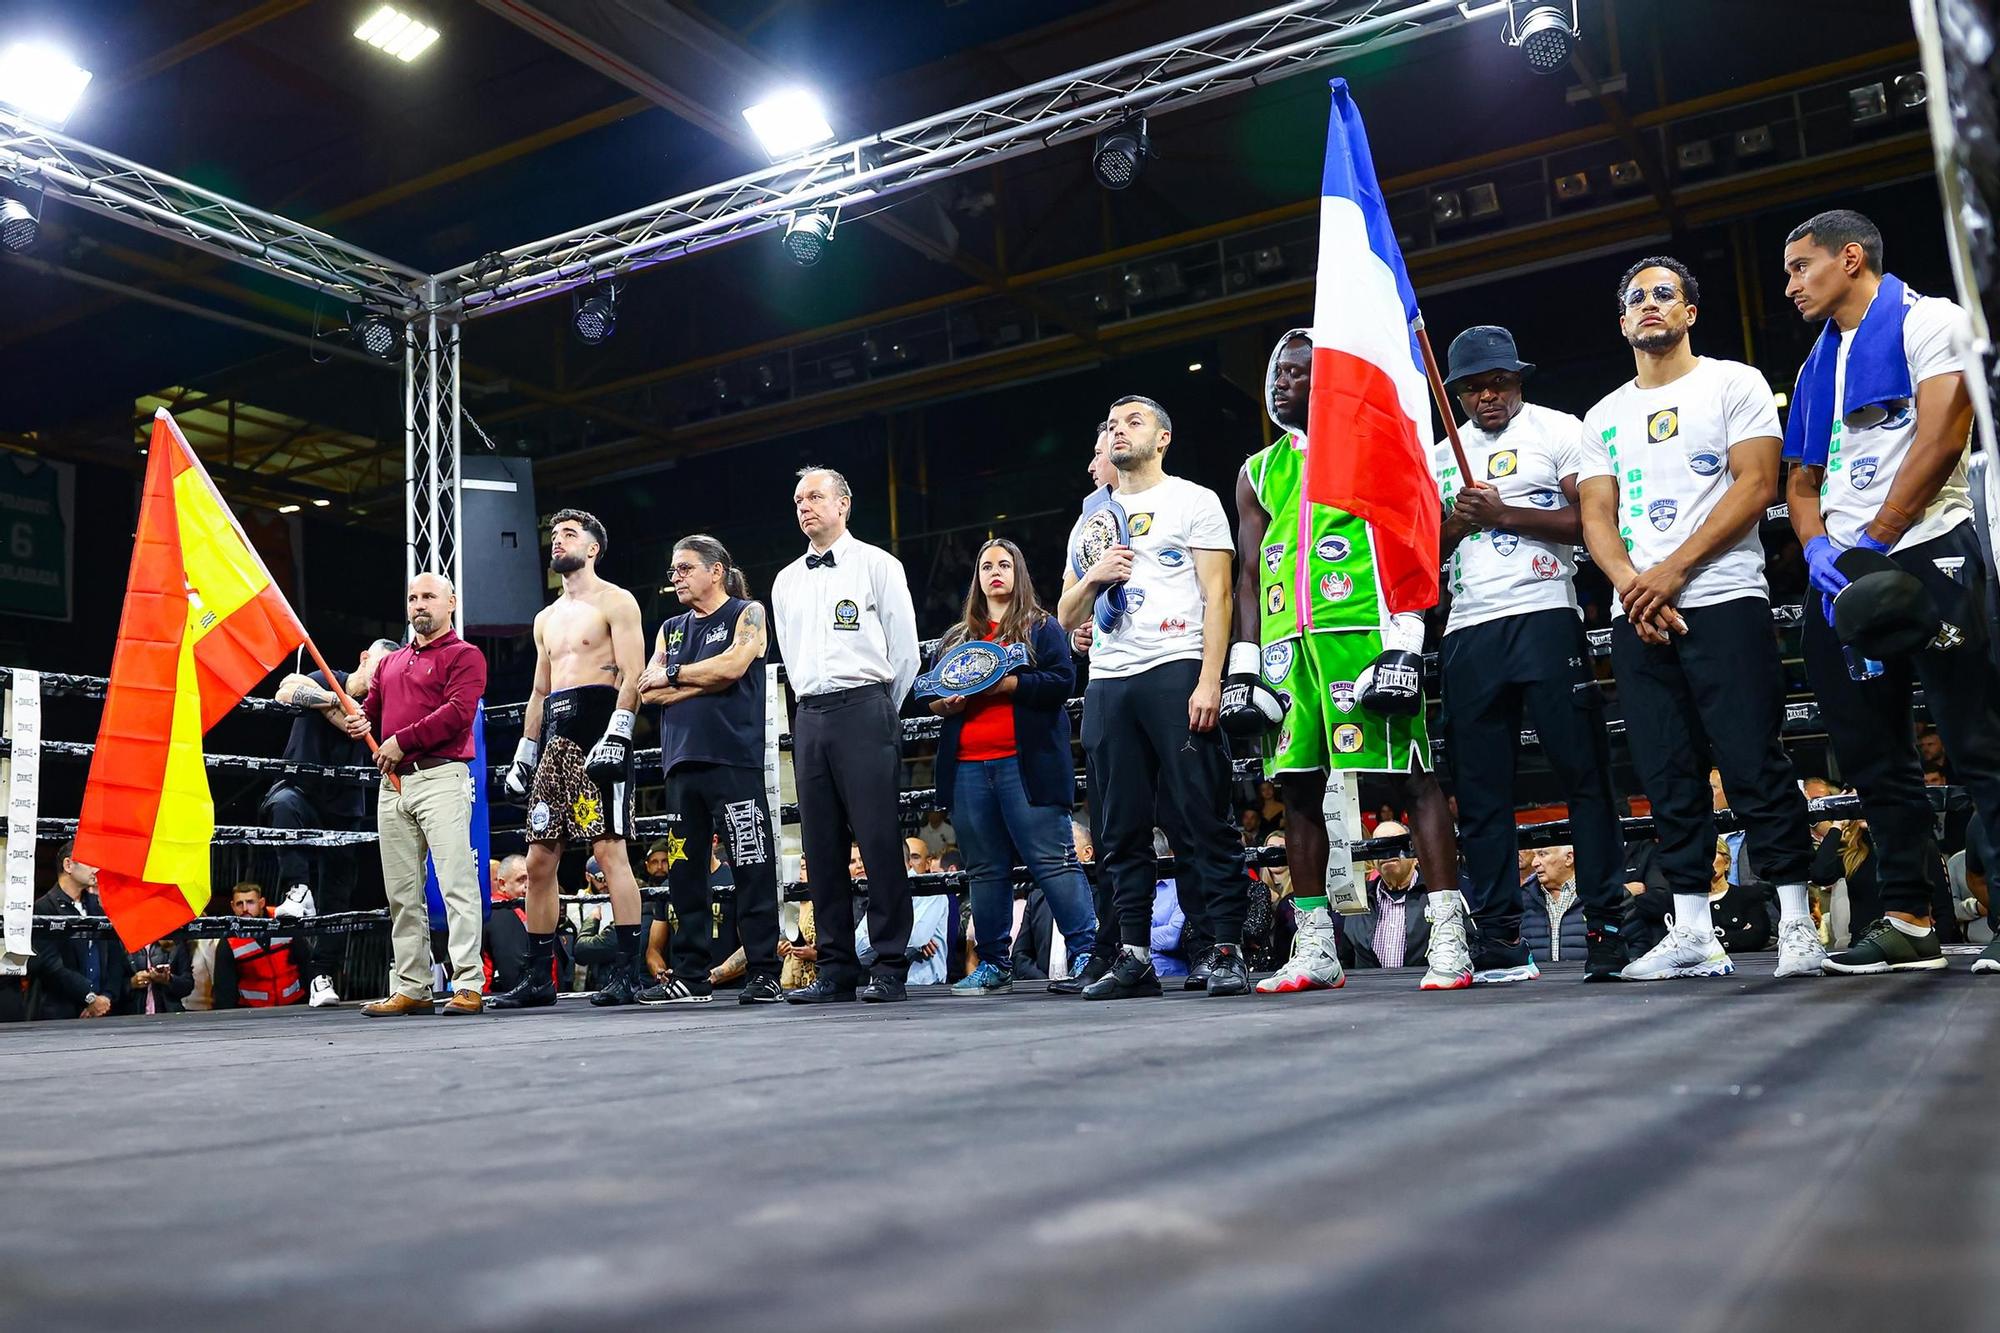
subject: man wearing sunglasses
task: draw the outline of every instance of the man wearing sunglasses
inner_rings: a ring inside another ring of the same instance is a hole
[[[1719,769],[1757,874],[1778,886],[1781,908],[1777,977],[1819,974],[1825,955],[1810,918],[1805,880],[1812,857],[1806,806],[1779,738],[1784,696],[1757,524],[1778,493],[1780,432],[1774,396],[1762,375],[1749,365],[1694,355],[1688,337],[1698,318],[1699,290],[1695,276],[1676,259],[1658,255],[1631,266],[1617,286],[1619,328],[1633,351],[1636,376],[1594,406],[1585,417],[1587,456],[1577,475],[1588,552],[1619,594],[1612,632],[1612,657],[1634,763],[1653,810],[1661,865],[1676,903],[1665,938],[1619,974],[1629,981],[1729,975],[1734,966],[1714,933],[1708,899],[1716,832],[1706,771]]]

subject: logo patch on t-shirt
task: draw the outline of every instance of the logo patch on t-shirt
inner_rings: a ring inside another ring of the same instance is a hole
[[[840,599],[833,608],[833,628],[846,631],[859,631],[859,609],[855,601],[848,599]]]
[[[1560,565],[1556,557],[1547,552],[1536,552],[1531,561],[1531,567],[1536,576],[1542,579],[1554,579],[1560,572]]]
[[[1855,459],[1849,465],[1849,473],[1851,486],[1858,491],[1867,489],[1877,474],[1880,459],[1872,456],[1867,458]]]
[[[728,626],[717,624],[704,637],[703,642],[704,646],[722,643],[728,638],[729,630]]]
[[[1559,497],[1557,492],[1544,489],[1540,489],[1531,493],[1529,497],[1531,503],[1538,507],[1551,510],[1557,506]]]
[[[1286,549],[1284,543],[1277,543],[1266,546],[1263,551],[1263,558],[1269,572],[1274,574],[1278,573],[1282,565]]]
[[[1322,560],[1337,563],[1347,558],[1351,549],[1351,543],[1346,539],[1336,535],[1329,535],[1319,539],[1314,548],[1316,555]]]
[[[1503,556],[1511,555],[1517,548],[1519,544],[1518,535],[1510,531],[1502,530],[1494,530],[1491,536],[1493,547],[1497,553]]]
[[[1518,465],[1517,451],[1509,449],[1496,451],[1488,458],[1486,474],[1488,479],[1504,478],[1512,475],[1517,471]]]
[[[1679,425],[1677,408],[1667,408],[1647,414],[1647,433],[1653,442],[1662,442],[1678,436]]]
[[[1128,519],[1128,532],[1133,536],[1142,536],[1150,531],[1154,514],[1148,513],[1131,514]]]
[[[1688,456],[1688,466],[1695,474],[1706,477],[1714,476],[1720,472],[1723,464],[1722,456],[1714,450],[1701,449]]]
[[[1365,738],[1362,728],[1357,724],[1341,724],[1334,732],[1334,747],[1339,753],[1350,754],[1359,752],[1363,747]]]
[[[1324,575],[1318,583],[1320,595],[1327,600],[1336,602],[1345,600],[1354,591],[1354,583],[1352,577],[1336,572],[1331,572]]]
[[[1265,591],[1265,604],[1267,613],[1272,614],[1282,613],[1286,605],[1283,584],[1273,584],[1268,586]]]
[[[1161,564],[1169,568],[1178,568],[1187,561],[1187,552],[1178,547],[1168,547],[1161,550],[1157,553],[1157,557]]]
[[[1262,653],[1263,674],[1266,681],[1273,686],[1281,684],[1287,679],[1294,660],[1294,645],[1289,639],[1267,646]]]
[[[1678,511],[1677,500],[1670,498],[1651,501],[1647,506],[1646,513],[1655,528],[1661,531],[1666,531],[1675,523]]]
[[[1353,681],[1341,681],[1330,684],[1330,699],[1335,709],[1343,714],[1350,714],[1356,706],[1355,686]]]
[[[684,637],[684,629],[677,624],[668,634],[666,642],[667,650],[672,653],[679,649]]]

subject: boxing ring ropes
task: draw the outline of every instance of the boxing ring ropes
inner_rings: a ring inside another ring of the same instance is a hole
[[[0,757],[11,761],[16,776],[47,758],[61,762],[87,761],[95,748],[88,742],[50,739],[40,735],[41,700],[50,696],[102,699],[105,678],[0,668]],[[375,908],[296,920],[199,916],[186,929],[189,938],[255,937],[386,929],[387,910]],[[797,805],[781,799],[790,782],[786,692],[781,664],[766,673],[765,796],[774,827],[797,825]],[[375,832],[320,829],[277,829],[247,825],[217,825],[215,842],[222,845],[348,848],[374,844]],[[373,786],[380,778],[373,766],[331,767],[252,755],[210,754],[205,759],[211,770],[285,777],[308,775]],[[10,807],[10,835],[16,839],[60,840],[73,836],[78,821]],[[1817,706],[1807,699],[1788,702],[1782,733],[1787,741],[1820,737]],[[1523,849],[1570,843],[1567,818],[1520,824],[1517,837]],[[111,933],[110,921],[102,917],[34,917],[33,930],[57,933]],[[1352,842],[1354,862],[1413,854],[1410,838],[1403,835]],[[910,876],[915,893],[965,892],[970,876],[962,870]],[[1808,802],[1814,820],[1859,817],[1858,797],[1833,795]],[[898,801],[906,826],[929,810],[942,808],[932,787],[902,791]],[[785,852],[779,892],[789,902],[808,898],[795,853]],[[936,740],[942,724],[937,717],[912,717],[901,721],[904,745]],[[489,728],[518,728],[526,703],[491,705],[483,712]],[[1284,865],[1284,848],[1246,848],[1245,864],[1256,869]],[[633,758],[639,775],[660,781],[660,750],[640,749]],[[636,817],[633,841],[666,833],[670,822],[663,816]],[[237,709],[296,716],[296,711],[267,698],[246,698]],[[1627,840],[1652,836],[1652,819],[1636,815],[1620,821]],[[1796,626],[1801,613],[1797,606],[1773,607],[1774,629]],[[1610,631],[1598,630],[1588,634],[1593,657],[1608,656]],[[1257,759],[1237,759],[1236,778],[1255,781],[1262,776]],[[498,791],[507,765],[489,765],[482,777],[490,794]],[[1429,708],[1435,709],[1436,657],[1425,658]],[[1017,864],[1010,871],[1017,895],[1033,883],[1027,867]],[[1738,823],[1726,809],[1715,814],[1719,830],[1734,831]],[[1167,878],[1177,873],[1175,859],[1158,858],[1156,872]],[[494,827],[493,838],[517,837],[526,831],[515,825]],[[1960,795],[1953,788],[1934,788],[1934,801],[1948,803]],[[564,903],[604,903],[604,897],[564,894]],[[1605,724],[1613,738],[1624,735],[1623,720],[1611,717]],[[643,897],[664,902],[668,889],[641,888]],[[1540,744],[1533,730],[1523,730],[1520,743],[1527,749]],[[1095,862],[1079,861],[1086,876],[1096,879]],[[1073,718],[1083,710],[1081,697],[1067,703]],[[922,644],[926,659],[935,656],[938,642]],[[1434,757],[1446,754],[1441,737],[1433,741]],[[1088,799],[1083,778],[1078,776],[1079,798]],[[866,880],[856,880],[855,891],[866,894]]]
[[[1501,19],[1507,5],[1453,0],[1295,0],[882,132],[809,151],[726,181],[432,275],[36,124],[0,107],[0,179],[296,285],[402,324],[406,505],[406,570],[444,573],[465,587],[460,508],[460,352],[462,323],[776,229],[808,210],[839,214],[1017,156],[1090,136],[1138,115],[1158,115],[1474,22]],[[102,693],[102,679],[12,671],[7,676],[5,728],[9,750],[0,760],[0,787],[7,791],[8,902],[15,902],[37,839],[67,837],[75,821],[39,817],[36,779],[41,758],[87,758],[88,744],[40,739],[41,695]],[[372,841],[373,834],[223,826],[217,842],[331,847]],[[1945,87],[1966,62],[1939,40],[1935,0],[1913,0],[1925,69],[1934,87]],[[1940,179],[1951,203],[1967,150],[1933,98]],[[1993,415],[1983,376],[1970,375],[1984,450],[1994,452]],[[282,760],[214,754],[210,767],[282,774]],[[1953,207],[1947,225],[1964,298],[1968,239]],[[1988,531],[2000,517],[2000,470],[1988,469]],[[906,720],[905,739],[935,735],[936,720]],[[1978,300],[1966,300],[1980,333],[1980,357],[1990,349]],[[927,808],[935,793],[908,792],[905,810]],[[1528,837],[1561,842],[1552,825],[1537,825]],[[1355,856],[1382,855],[1388,844],[1357,843]],[[359,782],[373,781],[372,769],[326,775]],[[488,720],[513,718],[516,709],[496,709]],[[781,748],[774,722],[766,749]],[[265,923],[235,922],[248,934]]]

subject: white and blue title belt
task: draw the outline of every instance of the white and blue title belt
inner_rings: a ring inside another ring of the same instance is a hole
[[[1009,673],[1027,665],[1027,649],[1020,643],[1000,644],[982,640],[972,640],[958,645],[943,653],[931,671],[917,677],[913,693],[919,698],[967,697],[984,692]]]

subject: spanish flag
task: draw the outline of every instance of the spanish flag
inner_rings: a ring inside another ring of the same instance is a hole
[[[99,892],[107,913],[128,949],[149,944],[193,918],[209,901],[214,808],[204,763],[203,734],[307,638],[304,629],[167,410],[156,411],[128,583],[97,741],[84,796],[74,855],[99,870]]]

